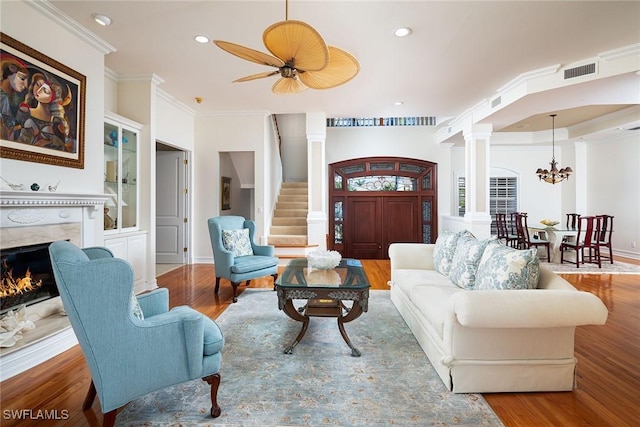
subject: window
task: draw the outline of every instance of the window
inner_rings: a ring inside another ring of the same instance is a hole
[[[517,190],[518,186],[517,177],[490,177],[489,200],[489,208],[492,218],[497,213],[503,213],[507,214],[518,211],[518,195]],[[466,210],[465,203],[466,186],[464,177],[458,177],[458,216],[464,216]],[[495,224],[492,223],[491,230],[492,234],[496,234]]]

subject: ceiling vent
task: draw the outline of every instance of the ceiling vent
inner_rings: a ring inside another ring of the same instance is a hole
[[[586,75],[591,74],[595,74],[596,70],[596,66],[595,62],[590,64],[582,65],[580,66],[564,70],[564,80],[568,79]]]
[[[494,108],[499,105],[501,104],[501,98],[499,95],[498,97],[493,99],[491,103],[491,107]]]

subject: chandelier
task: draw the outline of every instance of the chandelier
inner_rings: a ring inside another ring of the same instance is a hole
[[[573,171],[570,167],[560,168],[562,169],[558,170],[557,165],[555,158],[555,120],[556,114],[551,114],[550,116],[552,119],[552,159],[550,163],[551,167],[550,170],[539,168],[537,169],[536,173],[539,179],[552,184],[558,183],[564,180],[569,178],[569,177]]]

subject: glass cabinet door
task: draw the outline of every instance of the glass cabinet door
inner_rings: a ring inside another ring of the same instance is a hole
[[[104,220],[104,229],[106,233],[115,233],[121,231],[137,230],[138,224],[138,190],[137,186],[139,129],[131,125],[129,126],[116,120],[114,115],[106,117],[104,125],[104,159],[105,163],[104,180],[104,191],[108,198],[105,205]]]
[[[122,191],[122,223],[121,228],[128,228],[137,227],[137,164],[138,158],[137,154],[138,134],[123,127],[122,132],[122,177],[121,181]]]

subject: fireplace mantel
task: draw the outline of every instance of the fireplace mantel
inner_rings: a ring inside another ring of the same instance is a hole
[[[25,191],[0,191],[0,229],[2,236],[0,247],[20,246],[20,242],[39,243],[68,238],[65,234],[70,230],[75,230],[73,241],[81,247],[100,245],[104,243],[102,210],[109,196],[102,194],[84,194]],[[62,306],[60,297],[26,307],[28,316],[36,325],[36,329],[23,333],[23,339],[11,348],[0,349],[0,382],[43,362],[77,344],[77,340],[65,316],[60,314]]]
[[[55,207],[65,206],[70,207],[93,207],[94,212],[102,210],[100,208],[106,203],[108,196],[101,194],[83,194],[43,192],[9,191],[0,191],[0,207],[46,207],[50,206]]]

